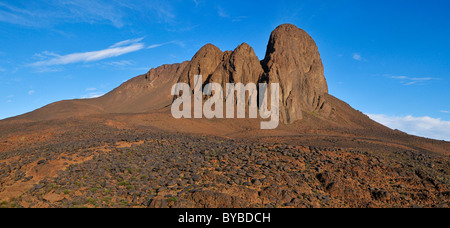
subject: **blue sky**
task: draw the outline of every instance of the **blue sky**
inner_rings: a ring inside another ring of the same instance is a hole
[[[28,112],[52,102],[67,99],[96,97],[108,92],[130,78],[147,72],[151,67],[188,60],[206,43],[212,43],[224,50],[232,50],[244,41],[254,48],[259,58],[263,59],[270,33],[277,26],[284,23],[292,23],[307,31],[318,43],[331,93],[379,122],[411,133],[434,138],[450,140],[450,66],[450,2],[446,0],[410,1],[361,0],[305,1],[259,1],[179,0],[169,1],[137,0],[58,0],[10,1],[0,0],[0,119]]]

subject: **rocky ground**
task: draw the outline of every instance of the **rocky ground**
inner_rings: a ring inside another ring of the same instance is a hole
[[[294,25],[286,24],[278,27],[271,35],[264,60],[260,61],[250,46],[244,43],[234,50],[223,52],[212,44],[205,45],[189,62],[161,66],[126,82],[109,93],[99,98],[64,101],[53,103],[27,114],[0,121],[0,207],[7,207],[251,207],[450,207],[450,143],[411,136],[382,126],[344,102],[330,95],[317,45],[307,33]],[[280,125],[276,130],[262,131],[259,119],[173,119],[170,107],[174,98],[170,93],[175,82],[184,82],[194,88],[193,77],[199,74],[204,75],[203,84],[214,82],[221,84],[241,82],[245,84],[264,82],[279,83],[281,92]]]
[[[319,136],[314,139],[298,137],[284,137],[284,141],[274,138],[234,139],[217,137],[162,133],[152,133],[146,129],[130,130],[119,130],[105,126],[92,126],[86,125],[25,146],[0,152],[0,207],[49,207],[53,208],[104,207],[142,207],[163,208],[167,207],[234,208],[264,208],[297,207],[306,208],[329,207],[450,207],[450,157],[431,153],[386,146],[369,147],[357,142],[358,146],[339,146],[336,138]]]

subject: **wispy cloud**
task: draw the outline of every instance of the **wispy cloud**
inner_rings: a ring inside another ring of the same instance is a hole
[[[35,27],[46,27],[61,23],[68,22],[102,23],[108,22],[117,27],[122,27],[124,24],[123,20],[124,15],[122,11],[109,1],[97,0],[49,0],[47,1],[40,1],[26,2],[22,3],[18,1],[13,3],[0,3],[0,21],[24,26]]]
[[[131,39],[119,42],[109,47],[112,48],[121,47],[129,45],[132,45],[140,42],[145,38],[143,37],[135,39]]]
[[[108,66],[119,67],[119,68],[129,66],[135,65],[135,62],[134,61],[126,60],[122,60],[118,61],[109,62],[103,63]]]
[[[353,59],[359,61],[365,61],[365,59],[360,55],[362,54],[357,53],[353,53],[352,56]]]
[[[229,18],[230,16],[222,7],[218,7],[217,10],[218,16],[224,18]]]
[[[34,27],[50,27],[64,23],[87,23],[92,24],[97,23],[110,24],[118,28],[120,28],[130,23],[128,19],[137,15],[143,18],[151,16],[150,20],[155,20],[166,23],[172,21],[176,16],[173,12],[170,1],[164,0],[136,0],[132,1],[90,0],[36,0],[34,1],[22,1],[0,2],[0,22],[4,22],[23,26]]]
[[[369,117],[374,120],[392,129],[397,129],[405,132],[409,134],[425,137],[441,140],[445,140],[450,141],[450,121],[442,121],[444,120],[428,117],[415,117],[410,115],[406,116],[393,116],[373,114],[368,114]]]
[[[166,44],[154,44],[149,46],[148,45],[147,49],[151,49],[163,46]]]
[[[235,22],[239,22],[243,20],[248,18],[248,16],[240,16],[233,18],[232,21]]]
[[[30,96],[34,94],[35,92],[35,90],[30,90],[29,92],[28,90],[28,95],[30,95]]]
[[[7,98],[6,103],[12,103],[12,98],[16,95],[10,94],[12,95],[9,95],[5,98]]]
[[[222,18],[229,19],[231,19],[232,22],[239,22],[243,20],[244,19],[249,18],[246,16],[240,16],[234,17],[236,16],[231,16],[224,8],[219,6],[218,8],[217,6],[217,15]]]
[[[92,92],[90,93],[89,93],[85,95],[82,96],[81,99],[88,99],[97,98],[102,96],[106,94],[105,93],[99,92]]]
[[[441,113],[450,114],[450,111],[442,110],[444,111],[440,111]]]
[[[184,42],[178,41],[172,41],[168,42],[159,44],[154,44],[147,47],[147,49],[151,49],[167,45],[171,44],[175,44],[181,47],[185,47],[185,46]]]
[[[41,57],[46,58],[50,58],[45,60],[40,61],[30,64],[30,66],[35,67],[43,67],[50,66],[63,65],[82,62],[90,62],[97,61],[109,58],[116,57],[129,53],[138,51],[145,48],[145,44],[139,42],[143,39],[134,39],[132,40],[127,40],[119,42],[113,45],[106,49],[95,51],[80,53],[76,53],[65,55],[58,55],[53,53],[47,52],[42,53]]]
[[[57,67],[41,66],[40,67],[36,67],[34,70],[35,73],[46,73],[55,72],[59,72],[63,71],[63,68]]]
[[[200,26],[200,25],[196,24],[198,25],[191,25],[187,23],[184,23],[183,25],[170,28],[166,28],[167,31],[172,32],[188,32],[193,30]]]
[[[407,86],[412,85],[418,84],[422,84],[425,82],[438,79],[439,78],[427,77],[417,77],[399,76],[388,76],[392,79],[395,79],[399,81],[402,84]]]
[[[197,0],[193,0],[194,3],[196,7],[201,3]]]

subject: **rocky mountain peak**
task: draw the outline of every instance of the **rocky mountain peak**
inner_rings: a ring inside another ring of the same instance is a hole
[[[324,74],[324,70],[321,58],[316,44],[312,38],[303,30],[292,24],[285,24],[276,28],[271,34],[265,58],[262,62],[263,67],[265,70],[265,79],[271,83],[280,83],[281,94],[280,95],[280,113],[282,122],[288,124],[303,119],[302,112],[317,112],[325,116],[330,114],[331,109],[325,100],[323,95],[328,93],[328,86]]]
[[[237,47],[234,51],[226,53],[222,61],[211,76],[208,82],[216,82],[221,84],[225,88],[226,83],[241,83],[245,84],[252,83],[256,83],[263,73],[263,70],[259,60],[254,51],[252,47],[245,43],[243,43]]]
[[[284,24],[275,29],[271,34],[264,61],[260,61],[251,46],[245,43],[241,44],[233,51],[222,52],[219,48],[211,44],[204,45],[195,55],[184,70],[179,80],[190,85],[192,90],[194,86],[194,76],[199,74],[203,76],[203,85],[213,82],[221,84],[225,88],[226,83],[244,83],[242,84],[265,82],[280,84],[280,116],[283,123],[290,124],[303,118],[303,112],[307,112],[327,116],[331,114],[331,107],[325,100],[324,95],[328,93],[327,83],[324,74],[324,69],[316,43],[306,32],[291,24]]]
[[[194,88],[194,79],[195,75],[203,75],[203,84],[209,76],[213,74],[217,67],[223,60],[224,53],[217,47],[211,44],[208,44],[204,46],[197,52],[184,70],[179,80],[179,82],[189,83],[187,84],[192,88]]]

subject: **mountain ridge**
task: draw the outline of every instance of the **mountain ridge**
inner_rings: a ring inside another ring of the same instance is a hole
[[[175,121],[171,116],[169,107],[172,103],[171,88],[176,82],[184,82],[193,87],[193,75],[203,74],[203,84],[213,82],[223,85],[227,83],[247,83],[270,82],[280,83],[281,95],[280,99],[281,131],[288,131],[295,134],[301,131],[316,130],[350,131],[355,130],[362,130],[366,132],[377,132],[380,136],[397,135],[399,131],[394,131],[372,120],[346,103],[328,93],[328,88],[320,55],[314,41],[306,32],[291,24],[284,24],[277,27],[270,36],[266,54],[263,60],[258,59],[252,47],[245,42],[232,51],[222,51],[212,44],[206,44],[196,53],[190,61],[173,64],[167,64],[151,69],[145,74],[134,77],[103,96],[96,98],[59,101],[25,114],[0,121],[0,125],[11,123],[24,123],[81,118],[121,115],[139,116],[146,115],[152,116],[153,122],[157,120],[165,124],[157,125],[162,130],[175,129],[180,132],[194,132],[208,134],[214,134],[209,131],[193,130],[175,126],[180,123],[199,124],[205,126],[212,124],[226,128],[233,126],[234,130],[228,131],[229,135],[247,131],[259,132],[257,121],[240,120],[236,119],[226,120],[187,120]],[[126,122],[135,122],[131,116]],[[138,124],[149,125],[142,121]]]
[[[252,47],[245,43],[240,44],[234,51],[222,51],[212,44],[207,44],[200,49],[190,61],[170,65],[166,64],[152,69],[147,73],[133,78],[129,80],[110,92],[99,98],[69,100],[52,103],[37,110],[11,119],[46,120],[54,118],[69,118],[73,116],[79,116],[106,113],[141,113],[153,111],[166,107],[172,101],[167,97],[170,92],[169,87],[177,82],[185,82],[193,88],[193,75],[203,75],[203,83],[218,82],[224,86],[228,83],[244,83],[242,84],[265,82],[281,83],[281,122],[289,124],[302,119],[302,112],[318,111],[327,115],[331,115],[332,109],[323,99],[322,95],[328,93],[328,89],[320,56],[318,49],[313,39],[304,31],[291,24],[285,24],[279,26],[272,32],[268,46],[266,56],[262,61],[258,59]],[[295,74],[284,77],[278,74],[280,69]],[[291,43],[298,48],[281,48]],[[284,55],[289,57],[283,59]],[[303,91],[300,95],[298,91]]]

